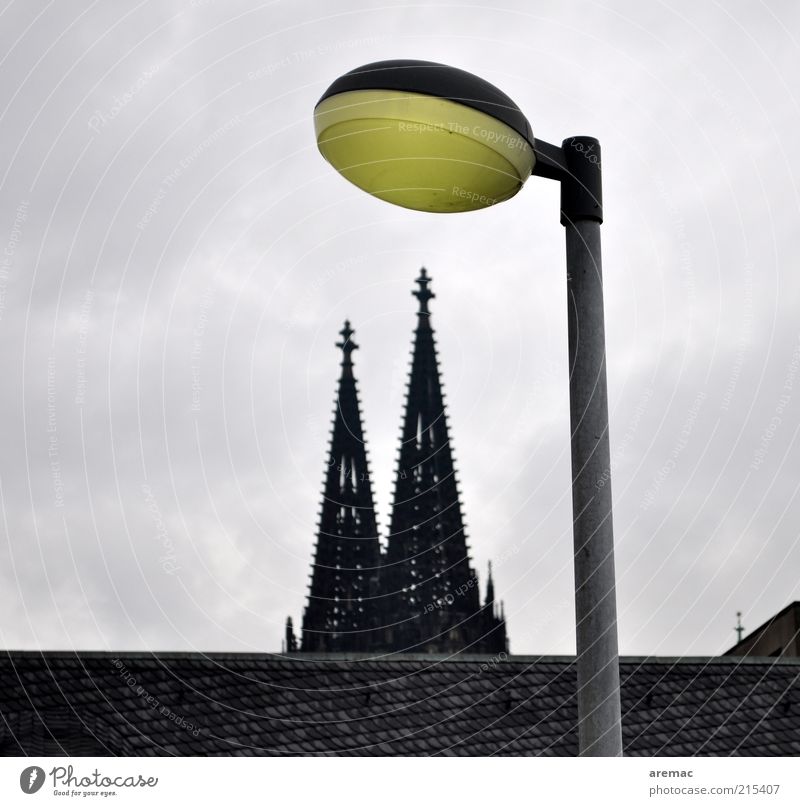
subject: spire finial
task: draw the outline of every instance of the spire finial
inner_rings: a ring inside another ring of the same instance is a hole
[[[737,643],[742,641],[742,634],[745,628],[743,626],[741,620],[741,615],[742,615],[741,611],[737,611],[736,616],[737,614],[737,625],[734,629],[737,633]]]
[[[353,365],[351,354],[359,346],[351,339],[355,331],[351,328],[349,320],[345,320],[344,326],[340,333],[342,340],[335,345],[343,351],[343,358],[341,366],[345,369],[351,370]]]
[[[487,606],[492,606],[492,610],[494,611],[494,586],[492,574],[492,563],[489,559],[488,566],[488,574],[485,604]]]
[[[436,296],[428,287],[431,281],[427,274],[426,268],[422,267],[419,276],[415,281],[419,286],[419,290],[411,292],[419,301],[420,305],[418,314],[429,315],[428,301]]]

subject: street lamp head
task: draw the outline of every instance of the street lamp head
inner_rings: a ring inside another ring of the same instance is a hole
[[[328,88],[315,108],[314,118],[317,143],[322,155],[350,182],[379,198],[406,208],[434,212],[458,212],[485,208],[515,195],[531,173],[535,164],[533,131],[524,115],[510,98],[486,81],[467,72],[441,64],[410,60],[376,62],[348,72]]]

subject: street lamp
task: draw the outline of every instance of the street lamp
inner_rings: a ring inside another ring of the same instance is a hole
[[[378,198],[411,209],[443,213],[481,209],[513,197],[532,174],[561,182],[561,220],[566,232],[572,479],[579,732],[580,755],[622,756],[607,395],[600,234],[602,203],[600,146],[596,139],[582,136],[565,139],[560,147],[535,139],[526,117],[509,97],[481,78],[447,65],[411,60],[377,62],[356,69],[335,80],[315,106],[314,119],[318,147],[326,160],[349,181]]]

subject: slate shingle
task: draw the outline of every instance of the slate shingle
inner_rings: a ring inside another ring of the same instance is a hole
[[[488,664],[486,658],[394,657],[390,660],[320,656],[141,654],[6,652],[0,658],[0,754],[145,755],[519,755],[575,755],[577,744],[574,662],[568,658],[514,658]],[[627,755],[786,755],[800,752],[800,660],[718,658],[622,659],[623,739]]]

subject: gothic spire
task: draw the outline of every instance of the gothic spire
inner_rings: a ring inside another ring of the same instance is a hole
[[[326,467],[323,496],[309,596],[302,627],[302,651],[366,651],[374,641],[372,633],[376,617],[374,611],[380,550],[363,427],[353,366],[352,353],[357,348],[350,323],[346,321],[337,346],[342,350],[341,373],[336,396],[328,462]]]
[[[487,589],[486,593],[485,606],[490,607],[494,610],[494,586],[492,574],[492,563],[490,559],[488,563],[488,568]]]
[[[386,634],[388,646],[405,651],[479,651],[484,619],[480,603],[477,578],[470,565],[434,337],[428,304],[434,295],[429,286],[431,281],[424,267],[416,281],[420,289],[411,292],[420,301],[403,424],[386,561],[385,576],[391,616]]]

